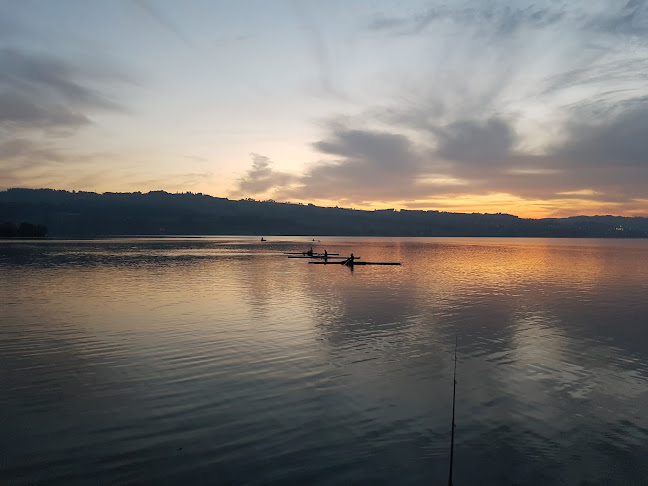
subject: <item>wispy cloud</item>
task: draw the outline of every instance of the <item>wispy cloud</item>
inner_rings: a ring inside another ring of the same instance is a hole
[[[587,22],[587,27],[598,32],[609,33],[617,35],[646,36],[648,33],[648,6],[644,0],[630,0],[626,2],[621,1],[617,2],[605,9],[605,11],[595,16]]]
[[[75,153],[63,146],[55,140],[20,138],[12,137],[0,142],[0,188],[18,187],[48,187],[66,183],[75,188],[94,188],[87,185],[82,186],[75,185],[78,181],[92,178],[95,182],[106,178],[104,172],[111,172],[94,163],[98,160],[106,160],[105,154],[90,153],[80,154]]]
[[[170,33],[188,47],[195,50],[195,48],[192,43],[182,30],[178,27],[176,23],[158,7],[148,0],[131,0],[132,4],[142,11],[144,14],[163,30]]]
[[[319,88],[325,95],[345,99],[347,96],[336,82],[335,77],[336,73],[332,62],[329,44],[314,14],[308,10],[307,4],[295,1],[292,5],[295,14],[301,25],[301,30],[304,34],[304,38],[305,44],[309,47],[315,67]]]
[[[14,139],[0,141],[0,159],[6,163],[5,168],[9,167],[9,161],[24,166],[38,164],[44,162],[58,162],[65,159],[65,156],[58,151],[51,143],[46,144],[25,139]]]
[[[565,11],[550,6],[540,7],[533,5],[521,7],[513,6],[509,3],[493,2],[478,4],[474,2],[463,2],[463,4],[458,3],[451,6],[444,5],[432,6],[408,16],[379,16],[371,20],[368,26],[370,30],[385,31],[400,35],[416,35],[429,28],[436,22],[451,22],[458,25],[476,27],[480,29],[488,29],[499,35],[510,35],[523,28],[545,28],[561,20],[565,15]]]
[[[195,187],[214,175],[210,172],[195,173],[189,172],[175,172],[163,174],[156,174],[155,177],[148,177],[140,172],[133,172],[128,179],[128,186],[132,191],[143,190],[162,190],[184,192]],[[169,183],[170,180],[174,182]]]

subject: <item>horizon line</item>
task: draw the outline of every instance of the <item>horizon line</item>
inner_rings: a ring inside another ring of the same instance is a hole
[[[171,192],[161,189],[146,192],[138,191],[127,192],[113,191],[104,191],[104,192],[80,190],[57,189],[46,187],[35,188],[25,187],[8,187],[0,190],[0,192],[6,192],[14,190],[41,191],[66,192],[72,194],[84,193],[100,195],[113,194],[138,194],[147,195],[153,193],[164,193],[170,195],[190,195],[208,197],[216,199],[223,199],[231,201],[250,201],[262,203],[287,204],[305,206],[312,206],[327,209],[339,209],[352,211],[373,212],[399,212],[403,211],[408,212],[434,212],[452,214],[460,214],[499,215],[515,217],[519,219],[534,220],[559,219],[565,219],[581,217],[603,217],[626,218],[638,218],[647,219],[648,215],[644,216],[625,216],[610,214],[575,214],[570,216],[556,217],[544,217],[540,218],[526,217],[500,211],[491,213],[474,211],[468,212],[451,211],[438,209],[426,209],[392,208],[358,209],[353,207],[329,206],[322,206],[312,203],[307,203],[287,201],[278,201],[271,198],[263,200],[250,197],[242,197],[238,199],[230,199],[229,197],[217,196],[200,192],[185,191],[183,192]]]

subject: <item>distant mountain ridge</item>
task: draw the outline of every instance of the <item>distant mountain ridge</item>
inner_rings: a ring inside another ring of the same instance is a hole
[[[371,211],[248,199],[234,200],[201,194],[186,193],[174,194],[161,191],[126,193],[71,192],[62,190],[13,188],[0,192],[0,223],[25,221],[47,227],[49,237],[87,237],[117,235],[297,235],[384,236],[485,236],[538,237],[585,237],[648,238],[648,217],[580,216],[565,218],[528,219],[506,214],[459,213],[415,210],[379,210]]]

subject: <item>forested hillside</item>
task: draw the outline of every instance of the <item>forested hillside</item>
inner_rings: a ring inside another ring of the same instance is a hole
[[[267,201],[233,200],[192,193],[172,194],[161,191],[145,193],[112,193],[74,192],[46,189],[10,189],[0,192],[0,224],[25,222],[46,227],[48,236],[58,237],[69,236],[85,237],[115,235],[219,235],[228,234],[251,235],[346,235],[369,236],[526,236],[549,237],[648,237],[648,218],[632,218],[611,216],[577,217],[557,219],[526,219],[506,214],[468,214],[433,211],[390,210],[368,211]]]

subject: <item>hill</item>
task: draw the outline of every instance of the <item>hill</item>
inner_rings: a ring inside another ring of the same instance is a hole
[[[17,223],[26,222],[47,227],[49,237],[87,237],[115,235],[292,235],[405,236],[494,236],[541,237],[648,237],[648,218],[607,216],[533,219],[527,219],[507,214],[472,214],[432,211],[406,210],[382,210],[370,211],[247,199],[234,200],[193,193],[172,194],[162,191],[126,193],[111,193],[75,192],[47,189],[14,189],[0,191],[0,224],[10,222]]]

